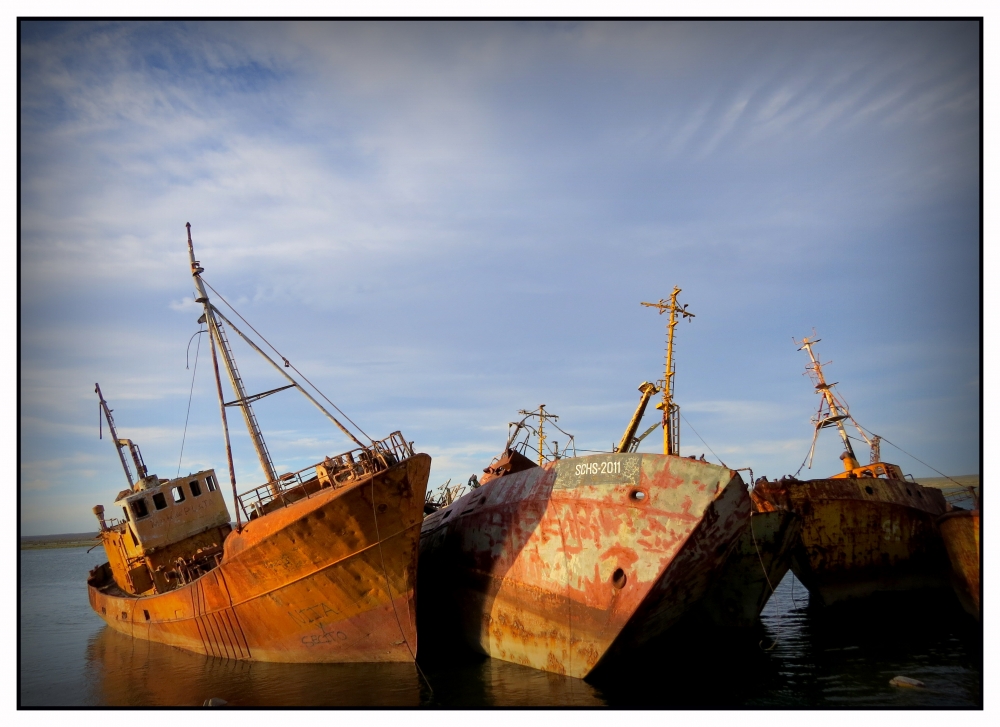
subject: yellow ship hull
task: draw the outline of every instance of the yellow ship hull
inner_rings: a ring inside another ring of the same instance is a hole
[[[793,552],[791,567],[795,575],[809,589],[811,596],[826,605],[849,599],[865,597],[878,592],[947,587],[947,557],[934,524],[935,518],[944,512],[946,505],[940,491],[905,481],[876,478],[834,478],[788,483],[788,491],[793,509],[802,520],[799,544]]]

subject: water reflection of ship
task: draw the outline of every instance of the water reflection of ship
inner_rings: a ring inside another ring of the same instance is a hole
[[[416,453],[399,432],[363,443],[284,370],[296,370],[285,357],[281,367],[210,302],[188,227],[188,247],[197,301],[203,305],[212,354],[236,514],[235,532],[213,469],[167,481],[149,473],[135,444],[117,437],[109,408],[96,390],[130,486],[116,498],[125,519],[106,522],[102,505],[95,508],[108,561],[92,571],[88,583],[91,606],[111,627],[125,634],[223,658],[283,662],[414,661],[416,652],[415,593],[419,529],[431,457]],[[277,475],[250,403],[293,386],[299,390],[358,446],[350,451],[295,472]],[[238,497],[226,418],[227,406],[240,408],[265,476],[265,483]],[[260,394],[247,395],[225,329],[234,331],[292,383]],[[221,357],[237,398],[225,403],[217,359]],[[131,454],[138,478],[134,483],[123,449]]]
[[[89,676],[87,703],[104,706],[150,707],[155,706],[201,706],[208,698],[222,698],[231,706],[289,707],[294,706],[341,707],[417,707],[421,701],[423,688],[413,663],[297,664],[256,662],[208,657],[155,642],[133,639],[105,626],[87,642],[86,667]]]

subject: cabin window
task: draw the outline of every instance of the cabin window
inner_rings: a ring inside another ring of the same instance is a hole
[[[175,503],[179,503],[185,501],[185,495],[183,489],[183,487],[179,485],[171,489],[172,496]]]
[[[211,474],[206,477],[206,482],[209,492],[216,492],[216,485],[214,481],[214,478]]]
[[[129,503],[136,518],[140,519],[149,515],[148,508],[144,498],[141,498],[134,500]]]
[[[129,521],[130,520],[127,508],[123,507],[123,510],[125,521]]]
[[[199,483],[197,480],[189,482],[189,489],[191,490],[192,496],[197,497],[201,495],[201,491]]]
[[[156,510],[161,510],[167,507],[167,504],[165,496],[162,492],[153,495],[152,499]]]

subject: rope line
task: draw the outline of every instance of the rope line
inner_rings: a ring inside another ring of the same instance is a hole
[[[306,377],[261,334],[213,287],[209,283],[202,275],[201,279],[209,289],[219,297],[241,321],[245,324],[280,358],[286,366],[296,372],[312,388],[365,437],[374,443],[374,439],[362,429],[341,410],[320,390]]]
[[[965,487],[952,478],[946,475],[930,465],[902,449],[902,448],[883,437],[877,435],[863,427],[859,424],[858,426],[873,436],[879,436],[882,442],[885,442],[896,448],[903,453],[931,469],[943,477],[953,482],[961,487]]]
[[[683,421],[687,424],[696,435],[715,457],[719,460],[723,467],[728,467],[707,443],[684,416],[682,412],[679,412]]]
[[[183,432],[177,471],[175,477],[179,477],[186,438],[186,433],[189,422],[190,410],[193,397],[193,390],[194,386],[198,360],[200,349],[200,336],[196,348],[196,354],[192,376],[186,415],[185,424]],[[205,331],[199,331],[192,337],[196,336]],[[189,339],[188,349],[191,344]]]
[[[374,488],[375,480],[374,474],[371,479],[371,497],[373,516],[376,532],[379,554],[391,607],[396,621],[404,642],[416,668],[433,696],[433,690],[429,681],[417,662],[416,657],[408,641],[406,634],[403,629],[396,609],[382,549],[382,543],[379,531],[377,519],[377,512],[375,504],[375,492]]]
[[[771,583],[767,570],[763,562],[759,547],[755,537],[753,525],[753,515],[754,513],[752,501],[751,503],[749,521],[748,523],[756,553],[766,582],[771,591],[771,597],[774,598],[775,589]],[[779,642],[775,638],[768,648],[762,647],[763,641],[762,639],[757,646],[766,652],[773,650]],[[776,611],[776,615],[781,619],[781,615]],[[776,603],[778,599],[774,599]]]

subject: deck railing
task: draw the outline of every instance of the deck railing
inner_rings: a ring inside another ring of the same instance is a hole
[[[373,441],[371,445],[356,448],[309,466],[298,471],[284,474],[274,481],[260,485],[239,495],[239,506],[248,521],[302,499],[306,499],[316,492],[329,487],[337,488],[384,470],[414,455],[412,444],[407,442],[399,430],[382,440]]]

